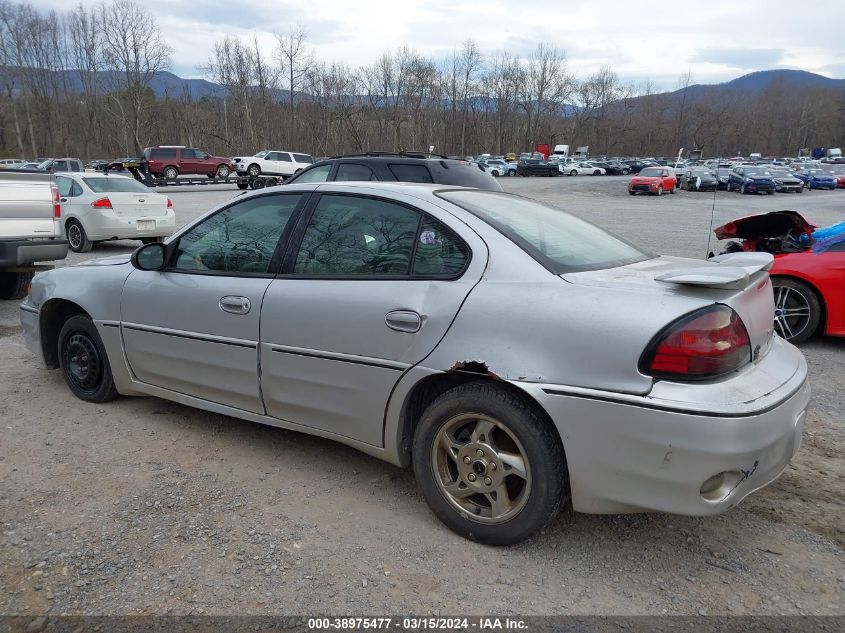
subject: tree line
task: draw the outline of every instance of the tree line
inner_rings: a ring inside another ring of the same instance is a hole
[[[196,146],[221,155],[252,153],[263,148],[285,148],[321,156],[348,152],[429,150],[451,155],[529,151],[538,143],[589,145],[593,154],[672,157],[681,148],[702,148],[707,156],[729,156],[757,151],[775,155],[795,155],[799,148],[820,144],[829,146],[845,140],[845,90],[819,88],[799,90],[782,81],[774,81],[761,94],[751,95],[726,88],[696,89],[689,74],[682,76],[674,93],[658,93],[652,83],[636,84],[624,81],[609,67],[580,78],[561,48],[543,42],[524,58],[506,50],[485,54],[471,38],[463,42],[445,59],[431,59],[406,46],[382,54],[374,63],[358,67],[317,59],[303,26],[293,25],[268,49],[253,38],[227,36],[214,43],[200,72],[223,89],[221,96],[197,98],[185,89],[156,96],[151,87],[154,77],[171,67],[172,54],[154,17],[134,0],[113,0],[88,9],[81,5],[64,12],[41,12],[29,3],[0,0],[0,156],[77,156],[85,158],[138,155],[144,146],[167,144]]]

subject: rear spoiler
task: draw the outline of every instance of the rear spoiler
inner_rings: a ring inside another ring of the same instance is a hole
[[[774,262],[774,256],[768,253],[756,252],[736,252],[712,257],[703,265],[669,273],[656,277],[657,281],[668,283],[726,289],[744,289],[750,284],[752,276],[758,272],[770,270]]]

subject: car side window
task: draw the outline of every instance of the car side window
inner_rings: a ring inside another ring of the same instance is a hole
[[[331,164],[314,167],[303,171],[289,182],[298,184],[307,183],[313,183],[326,182],[329,176],[332,166]]]
[[[466,244],[450,230],[436,220],[426,217],[423,221],[416,248],[412,270],[413,275],[430,276],[445,276],[452,277],[461,273],[467,265],[469,258],[469,250]]]
[[[197,154],[196,150],[192,149],[186,149],[181,149],[181,160],[192,160],[197,158]]]
[[[324,195],[320,199],[306,229],[297,257],[293,273],[298,274],[343,275],[383,275],[406,276],[409,272],[414,243],[422,214],[406,207],[386,201],[342,195]]]
[[[273,254],[284,230],[301,198],[301,194],[281,195],[277,194],[248,199],[233,205],[213,215],[191,229],[180,237],[173,260],[173,268],[182,271],[211,271],[221,273],[268,273]]]
[[[71,197],[75,194],[72,193],[74,181],[72,179],[64,177],[57,177],[56,181],[60,197]]]
[[[396,179],[401,182],[429,183],[433,182],[431,174],[425,165],[411,164],[390,164],[389,169]]]
[[[341,163],[338,167],[335,177],[335,181],[376,181],[377,179],[371,169],[365,165],[354,163]]]
[[[72,171],[76,172],[80,172],[83,171],[81,163],[78,161],[72,161],[71,164]]]
[[[283,162],[292,162],[290,154],[285,152],[277,152],[274,160],[275,160]]]

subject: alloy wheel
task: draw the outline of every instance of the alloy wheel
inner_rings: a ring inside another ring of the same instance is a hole
[[[775,304],[774,325],[779,335],[786,340],[790,340],[801,335],[811,322],[811,310],[809,298],[797,288],[784,286],[775,286]]]
[[[82,232],[80,227],[77,223],[73,222],[67,228],[67,235],[69,243],[73,250],[81,248],[82,242]]]
[[[531,468],[524,449],[518,439],[501,421],[486,415],[468,413],[453,417],[442,426],[432,447],[431,462],[438,488],[451,505],[472,520],[489,524],[496,524],[510,520],[524,508],[528,500],[531,487]]]

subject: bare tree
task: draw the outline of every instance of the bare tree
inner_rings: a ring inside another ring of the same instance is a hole
[[[156,74],[169,68],[172,49],[162,40],[157,22],[152,15],[132,0],[116,0],[100,5],[100,26],[102,30],[103,66],[111,71],[112,89],[110,99],[131,137],[132,148],[139,154],[143,149],[141,127],[144,120],[144,111],[151,106],[150,85]]]
[[[307,43],[308,33],[306,28],[301,23],[291,27],[287,34],[277,36],[278,43],[277,54],[281,69],[286,81],[286,87],[288,91],[292,133],[296,133],[297,127],[295,101],[297,92],[309,68],[313,62],[313,55]]]

